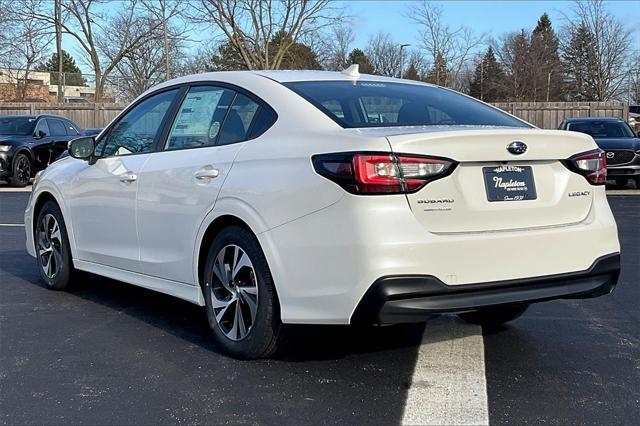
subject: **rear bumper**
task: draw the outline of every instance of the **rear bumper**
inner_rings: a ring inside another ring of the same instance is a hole
[[[620,269],[620,253],[613,253],[599,258],[585,271],[522,279],[476,284],[452,286],[445,284],[437,278],[429,275],[393,276],[380,278],[369,289],[359,304],[352,318],[352,322],[385,323],[417,322],[436,314],[462,312],[504,305],[527,304],[557,299],[588,298],[597,297],[612,292],[618,280]]]

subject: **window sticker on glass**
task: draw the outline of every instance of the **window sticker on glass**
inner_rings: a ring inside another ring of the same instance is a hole
[[[221,89],[213,91],[192,93],[188,94],[182,106],[178,117],[175,124],[172,136],[190,136],[206,134],[209,132],[210,122],[215,110],[224,91]]]

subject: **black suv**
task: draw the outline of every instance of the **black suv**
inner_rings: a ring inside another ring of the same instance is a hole
[[[67,148],[68,142],[82,134],[81,129],[70,120],[64,117],[53,115],[21,115],[17,116],[0,116],[0,180],[8,180],[11,186],[23,187],[27,185],[30,179],[37,172],[45,168],[62,154]]]
[[[640,138],[630,126],[622,118],[608,117],[585,117],[583,118],[567,118],[561,124],[559,129],[585,133],[591,136],[602,150],[606,151],[607,178],[615,180],[617,185],[624,186],[630,178],[636,182],[636,187],[640,189]]]

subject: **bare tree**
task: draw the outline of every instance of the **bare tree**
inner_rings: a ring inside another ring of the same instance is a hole
[[[162,25],[162,21],[156,21],[156,27],[152,33],[137,32],[132,30],[138,25],[140,20],[146,19],[139,9],[137,0],[131,0],[114,3],[108,5],[118,5],[118,10],[111,12],[113,8],[99,7],[100,3],[104,6],[107,2],[100,0],[67,0],[62,2],[62,20],[59,24],[64,34],[68,34],[76,40],[84,54],[87,61],[94,70],[96,91],[95,100],[97,103],[102,99],[109,76],[119,62],[130,52],[138,48],[148,41],[149,37],[154,37],[155,29]],[[21,11],[22,15],[36,19],[47,25],[52,26],[56,25],[55,16],[47,9],[40,7],[33,7]],[[99,41],[109,40],[111,48],[107,53],[103,48],[106,44]]]
[[[401,53],[400,44],[392,40],[389,33],[379,32],[369,38],[365,52],[374,70],[375,74],[393,77],[398,76],[401,66]]]
[[[443,7],[426,0],[410,6],[408,14],[410,19],[419,25],[420,48],[429,56],[432,67],[437,71],[444,64],[447,70],[445,80],[436,82],[438,84],[456,88],[460,85],[460,75],[470,68],[470,64],[483,46],[485,35],[477,35],[467,27],[463,26],[453,29],[448,26],[443,18]]]
[[[166,35],[163,28],[157,28],[155,16],[145,21],[139,21],[136,27],[131,30],[135,33],[140,31],[155,35],[155,37],[149,37],[145,43],[125,54],[122,60],[118,62],[110,78],[111,86],[116,88],[119,99],[131,101],[151,87],[166,80],[166,74],[167,70],[179,71],[184,53],[182,38],[168,27]],[[110,58],[116,52],[111,52],[110,40],[105,40],[105,44],[102,48]]]
[[[340,71],[344,69],[348,66],[348,58],[354,39],[354,32],[351,23],[345,21],[333,27],[328,36],[322,39],[327,48],[325,49],[326,53],[324,59],[321,51],[315,50],[320,59],[320,62],[324,64],[324,69],[335,71]]]
[[[341,18],[335,7],[331,6],[329,0],[214,0],[193,0],[193,17],[205,23],[211,24],[222,32],[230,44],[237,50],[248,69],[279,69],[289,49],[307,34],[326,27]],[[286,42],[275,45],[271,42],[277,34],[287,34]]]
[[[165,80],[170,79],[172,74],[171,70],[170,49],[172,44],[175,44],[177,39],[183,37],[187,30],[184,22],[178,29],[175,18],[182,16],[185,8],[185,3],[178,0],[141,0],[141,3],[145,10],[149,12],[155,19],[161,23],[162,42],[163,52],[163,57],[165,72]]]
[[[591,80],[587,83],[594,88],[594,99],[599,101],[620,98],[627,94],[627,82],[632,63],[631,52],[632,41],[631,32],[620,20],[611,15],[602,0],[593,0],[589,1],[576,1],[572,15],[565,18],[568,22],[564,47],[569,46],[572,35],[581,30],[587,30],[593,43],[592,52],[594,58],[595,70],[585,77]]]
[[[0,65],[8,75],[11,82],[16,84],[16,99],[25,100],[29,95],[29,86],[34,66],[48,55],[48,49],[53,37],[48,28],[42,26],[37,20],[32,17],[23,18],[15,10],[38,7],[44,2],[40,0],[23,0],[9,4],[8,2],[0,5],[0,11],[2,15],[3,26],[0,38]]]

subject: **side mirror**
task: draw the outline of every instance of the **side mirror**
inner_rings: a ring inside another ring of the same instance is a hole
[[[95,146],[95,139],[92,137],[81,137],[72,140],[69,142],[68,149],[69,155],[74,158],[85,160],[90,160],[94,154]]]
[[[41,139],[47,136],[45,132],[41,130],[39,130],[34,134],[34,138],[39,139]]]

